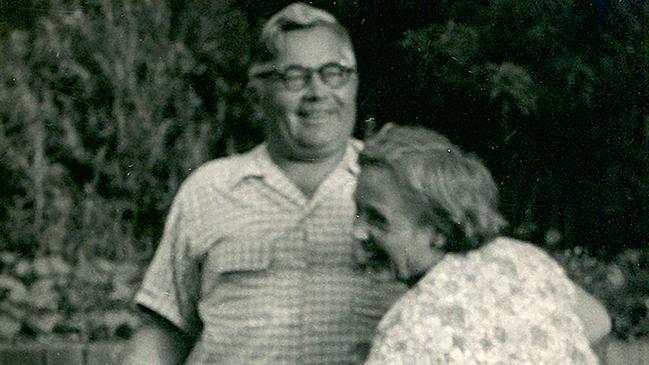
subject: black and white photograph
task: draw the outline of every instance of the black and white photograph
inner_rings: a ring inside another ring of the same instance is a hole
[[[525,365],[649,365],[649,2],[642,0],[319,0],[315,1],[191,0],[0,0],[0,365]]]

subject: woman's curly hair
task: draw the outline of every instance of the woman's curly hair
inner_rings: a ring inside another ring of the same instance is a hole
[[[399,126],[389,123],[375,135],[366,140],[364,148],[359,157],[361,166],[378,165],[393,169],[399,183],[415,204],[422,206],[420,223],[435,229],[446,238],[446,245],[442,248],[448,252],[465,252],[479,247],[497,236],[506,223],[498,210],[498,194],[496,185],[489,171],[476,156],[464,152],[445,137],[427,128],[408,126]]]

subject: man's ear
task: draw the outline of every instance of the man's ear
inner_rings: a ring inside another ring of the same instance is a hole
[[[251,80],[250,82],[249,80],[244,91],[244,95],[249,102],[254,103],[258,103],[260,98],[261,86],[259,80]]]
[[[248,83],[244,92],[244,96],[248,104],[251,108],[253,112],[256,119],[260,120],[264,119],[263,107],[261,106],[262,96],[262,86],[259,80],[255,80]]]

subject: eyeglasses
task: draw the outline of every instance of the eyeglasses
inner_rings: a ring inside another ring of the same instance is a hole
[[[299,91],[305,88],[312,78],[314,73],[318,74],[321,81],[331,89],[339,89],[348,83],[352,74],[356,73],[355,67],[349,67],[336,63],[332,62],[323,65],[316,69],[295,65],[288,66],[282,71],[274,70],[259,73],[253,76],[258,78],[282,81],[286,89],[293,92]]]

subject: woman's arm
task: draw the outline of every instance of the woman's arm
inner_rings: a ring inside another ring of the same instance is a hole
[[[575,283],[576,301],[573,306],[573,310],[577,313],[583,324],[586,335],[591,344],[595,344],[610,332],[612,327],[610,317],[604,306],[594,297],[588,293],[582,288]]]

